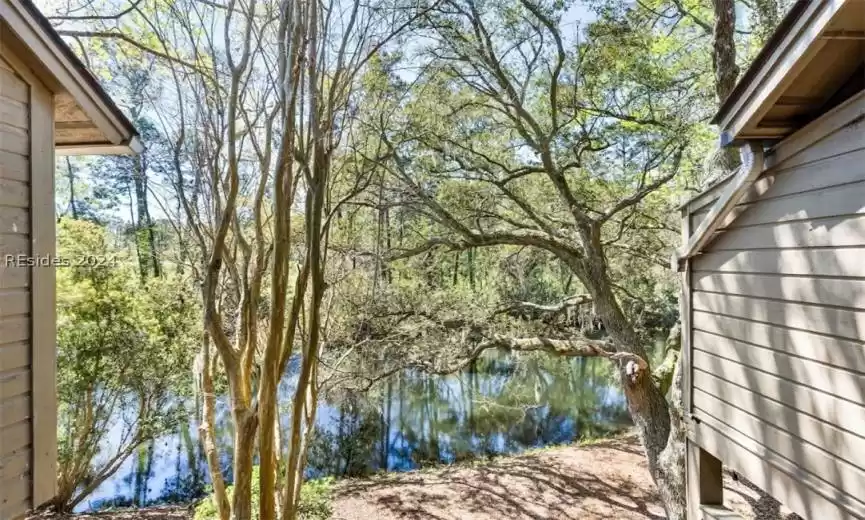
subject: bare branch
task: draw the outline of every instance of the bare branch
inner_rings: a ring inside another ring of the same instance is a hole
[[[205,72],[194,64],[180,58],[152,48],[122,33],[114,31],[89,31],[67,30],[57,30],[58,34],[65,36],[76,38],[95,38],[112,39],[122,41],[142,51],[152,55],[181,65],[205,76],[210,76]]]
[[[642,186],[633,194],[621,200],[599,218],[600,223],[608,220],[619,212],[635,205],[642,201],[644,198],[671,180],[678,172],[678,167],[682,156],[683,148],[679,147],[674,157],[672,171],[669,173],[660,177],[647,185]]]
[[[569,297],[556,304],[550,304],[546,305],[525,301],[519,301],[505,307],[499,309],[493,313],[493,317],[500,314],[521,315],[527,313],[531,314],[542,313],[559,314],[569,309],[588,303],[592,302],[591,296],[587,294],[582,294]]]
[[[137,8],[144,0],[134,0],[128,8],[111,15],[59,15],[49,16],[45,17],[50,20],[76,21],[97,20],[117,20],[122,17],[137,9]]]
[[[711,25],[697,16],[690,10],[685,7],[681,0],[672,0],[672,2],[683,17],[691,19],[694,23],[702,29],[707,35],[711,35],[713,31]]]

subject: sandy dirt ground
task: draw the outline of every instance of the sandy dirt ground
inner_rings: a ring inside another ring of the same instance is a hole
[[[631,520],[661,520],[666,516],[654,490],[642,449],[634,435],[601,442],[588,446],[568,446],[462,467],[447,467],[402,474],[388,474],[369,479],[341,482],[334,510],[334,520],[563,520],[567,519],[590,520],[612,519]],[[725,476],[725,498],[728,505],[748,520],[798,520],[798,518],[753,486],[727,472]]]
[[[641,449],[631,438],[578,448],[566,447],[460,467],[447,467],[396,475],[388,474],[371,479],[343,482],[339,487],[339,498],[335,503],[334,518],[338,520],[405,519],[455,520],[460,519],[494,520],[541,519],[662,519],[664,515],[655,495]]]
[[[664,513],[652,484],[642,449],[633,435],[585,446],[567,446],[511,457],[469,464],[439,467],[406,473],[383,474],[369,478],[345,480],[336,484],[334,501],[334,520],[605,520],[663,520]],[[800,520],[749,483],[729,473],[725,477],[725,502],[748,520]],[[191,508],[176,507],[75,516],[67,520],[185,520],[191,517]]]

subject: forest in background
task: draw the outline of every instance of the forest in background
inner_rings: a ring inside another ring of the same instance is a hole
[[[145,444],[185,420],[177,396],[192,397],[211,484],[215,519],[296,518],[303,513],[302,486],[320,400],[366,395],[406,369],[429,374],[456,374],[490,351],[607,359],[619,381],[669,519],[684,518],[684,450],[676,384],[678,283],[668,258],[679,240],[679,202],[735,168],[736,159],[718,150],[709,118],[791,3],[780,0],[589,0],[582,2],[523,0],[229,0],[137,0],[71,1],[40,6],[135,124],[146,147],[141,156],[92,159],[58,158],[56,181],[60,255],[104,260],[58,271],[58,375],[60,457],[56,509],[71,510]],[[217,396],[224,395],[231,421],[231,471],[224,471],[216,429]],[[291,366],[293,388],[287,399],[277,392]],[[107,434],[122,428],[122,443],[106,450]]]

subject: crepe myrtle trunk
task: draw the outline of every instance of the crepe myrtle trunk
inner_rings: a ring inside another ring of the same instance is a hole
[[[234,436],[233,468],[234,490],[231,498],[232,503],[231,520],[249,520],[253,519],[252,502],[252,476],[255,441],[257,430],[257,415],[245,409],[232,411],[235,417],[234,422],[238,430]]]

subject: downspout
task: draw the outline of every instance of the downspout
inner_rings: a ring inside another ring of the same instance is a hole
[[[748,190],[764,171],[764,150],[762,141],[748,141],[739,148],[741,163],[729,185],[715,203],[703,221],[692,233],[685,244],[674,253],[672,261],[674,270],[679,271],[682,261],[700,253],[713,237],[715,233]]]

